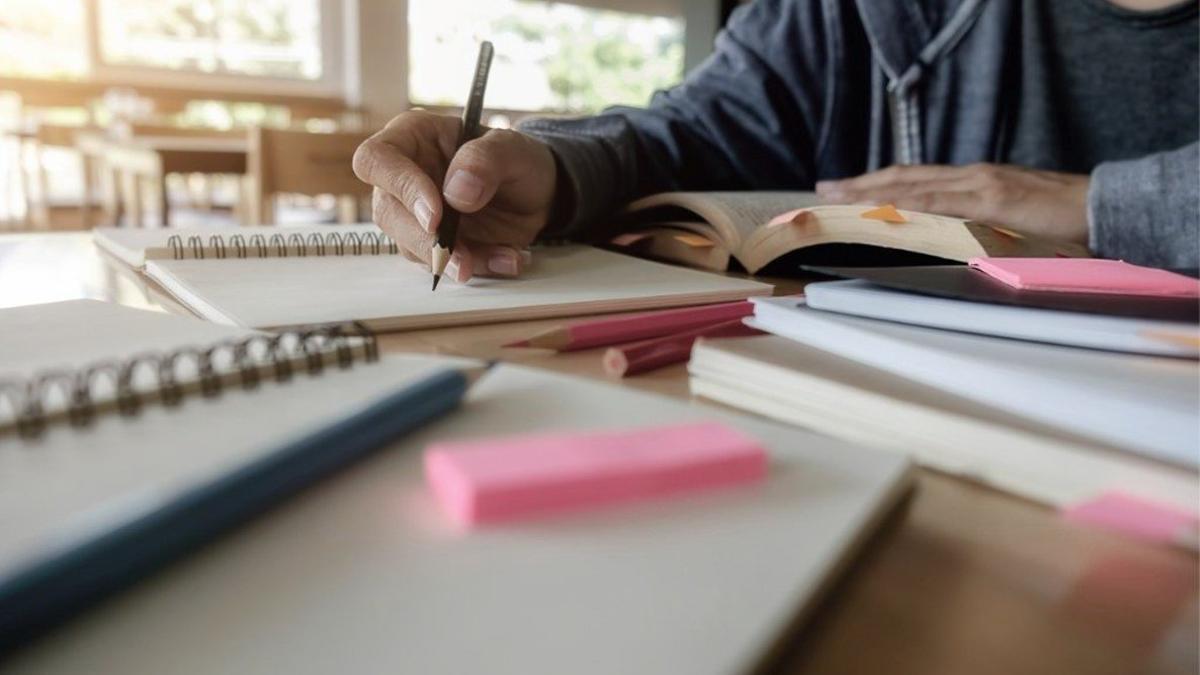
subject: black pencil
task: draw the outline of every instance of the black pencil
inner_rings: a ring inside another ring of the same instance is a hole
[[[493,46],[488,40],[481,43],[475,71],[466,105],[463,112],[462,127],[456,149],[478,136],[485,92],[493,54]],[[438,227],[437,238],[431,253],[431,264],[433,275],[432,289],[436,290],[441,277],[451,257],[457,236],[460,215],[449,203],[444,203],[442,219]]]

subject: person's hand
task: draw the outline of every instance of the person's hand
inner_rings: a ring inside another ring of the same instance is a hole
[[[891,203],[901,208],[976,220],[1066,241],[1086,243],[1088,234],[1087,211],[1088,176],[1037,170],[1007,165],[975,164],[970,166],[899,165],[845,180],[817,182],[816,191],[823,201],[834,203]]]
[[[374,221],[391,237],[408,259],[428,265],[437,230],[443,214],[443,198],[462,214],[453,254],[445,275],[461,283],[475,275],[516,276],[529,260],[526,249],[547,223],[555,191],[556,163],[547,145],[515,131],[491,129],[454,152],[462,124],[458,118],[413,110],[398,116],[358,147],[352,162],[357,177],[374,186],[373,211]]]

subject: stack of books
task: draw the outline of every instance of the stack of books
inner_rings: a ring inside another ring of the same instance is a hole
[[[1193,513],[1200,498],[1197,477],[1200,455],[1200,335],[1196,279],[1154,270],[1150,284],[1111,286],[1134,267],[1112,261],[1042,260],[1041,270],[1088,266],[1086,288],[1022,286],[973,266],[823,270],[856,279],[809,284],[805,298],[755,299],[755,314],[747,323],[772,335],[738,340],[701,340],[689,365],[693,394],[834,435],[907,453],[929,467],[973,478],[1056,507],[1068,507],[1114,492]]]

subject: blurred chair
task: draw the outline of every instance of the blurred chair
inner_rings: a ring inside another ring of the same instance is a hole
[[[27,219],[35,229],[49,229],[51,222],[51,211],[56,207],[67,207],[80,210],[80,223],[86,226],[89,222],[89,211],[95,206],[89,186],[91,177],[85,168],[81,177],[81,194],[71,194],[65,202],[56,202],[50,186],[49,173],[46,166],[47,151],[57,149],[75,152],[77,135],[82,132],[95,131],[93,127],[66,125],[39,122],[32,125],[24,140],[24,150],[32,160],[32,175],[25,176],[23,182]]]
[[[21,198],[24,203],[25,221],[37,229],[50,228],[52,210],[58,206],[77,208],[84,214],[92,205],[82,194],[64,195],[52,189],[45,162],[51,152],[66,150],[74,154],[76,133],[94,128],[93,103],[95,92],[60,91],[58,87],[49,84],[10,93],[16,107],[9,114],[14,125],[5,134],[16,142]],[[55,188],[72,182],[55,180]]]
[[[219,205],[238,211],[237,201],[243,174],[222,174],[198,172],[198,173],[151,177],[149,182],[162,192],[160,202],[170,203],[169,194],[183,195],[184,206],[210,212],[218,201],[214,195],[218,192],[234,194],[234,202]],[[204,126],[181,126],[164,120],[152,122],[117,122],[112,127],[112,134],[115,139],[158,138],[232,138],[245,139],[246,128],[222,129]],[[178,189],[171,190],[173,178],[178,180],[173,186]],[[229,190],[221,190],[228,185]]]
[[[284,194],[297,194],[310,196],[333,195],[339,198],[339,222],[357,222],[365,211],[363,207],[372,190],[353,174],[352,161],[355,150],[370,135],[366,133],[344,132],[324,133],[256,128],[250,131],[248,166],[248,193],[247,212],[250,224],[267,224],[276,222],[276,204],[278,196]]]

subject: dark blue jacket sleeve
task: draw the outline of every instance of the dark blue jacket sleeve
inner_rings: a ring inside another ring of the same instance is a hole
[[[714,53],[675,88],[657,93],[646,109],[612,108],[597,116],[565,120],[536,119],[524,123],[520,129],[549,143],[559,163],[561,214],[546,232],[552,236],[577,236],[635,197],[665,190],[810,189],[816,179],[816,159],[822,151],[839,80],[838,43],[843,3],[833,0],[758,0],[737,10],[717,39]]]

